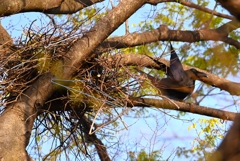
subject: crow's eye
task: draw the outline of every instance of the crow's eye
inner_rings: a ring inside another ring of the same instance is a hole
[[[195,75],[198,71],[196,69],[192,68],[193,69],[190,69]]]

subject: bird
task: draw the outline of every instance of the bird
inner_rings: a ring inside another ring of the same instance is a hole
[[[182,64],[177,55],[170,42],[171,55],[170,58],[170,64],[169,71],[167,71],[167,77],[165,78],[157,78],[150,75],[146,73],[139,69],[135,68],[141,75],[145,76],[151,81],[152,85],[156,87],[159,90],[160,94],[177,101],[182,101],[193,92],[195,85],[195,80],[200,80],[204,77],[209,77],[204,73],[199,71],[193,68],[186,70],[184,70]],[[147,56],[160,66],[163,63],[161,63],[156,59],[149,56]]]

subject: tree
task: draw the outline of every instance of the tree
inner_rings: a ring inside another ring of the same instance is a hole
[[[1,37],[0,41],[1,47],[1,84],[2,112],[0,118],[0,157],[4,160],[31,160],[26,148],[31,138],[36,140],[36,147],[40,148],[38,143],[43,140],[43,135],[47,135],[58,143],[51,152],[41,158],[47,160],[59,158],[62,154],[67,158],[70,152],[77,157],[81,155],[89,156],[95,148],[100,160],[111,160],[114,156],[110,156],[103,140],[110,139],[108,131],[102,127],[109,125],[114,129],[119,126],[118,121],[123,122],[121,117],[129,110],[120,110],[138,107],[146,114],[145,107],[168,109],[214,117],[224,120],[233,120],[238,118],[236,112],[226,111],[208,107],[200,106],[200,102],[206,98],[213,99],[211,92],[216,88],[229,92],[231,96],[240,95],[239,83],[227,80],[226,76],[238,74],[238,50],[240,46],[238,29],[240,24],[234,17],[220,12],[221,8],[218,3],[214,4],[207,1],[195,2],[148,0],[122,0],[118,3],[110,1],[104,2],[98,0],[66,1],[36,1],[2,1],[0,11],[2,17],[25,12],[41,12],[45,18],[51,19],[46,26],[34,27],[34,20],[17,40],[13,40],[7,30],[0,26]],[[138,74],[134,67],[143,68],[143,70],[154,69],[149,72],[157,77],[164,75],[159,70],[165,71],[169,66],[169,60],[162,58],[168,41],[181,42],[178,46],[177,52],[185,64],[184,69],[194,68],[209,75],[201,81],[208,85],[202,85],[185,102],[177,102],[160,95],[157,91],[147,80],[143,80]],[[145,9],[143,6],[160,6],[163,12],[157,10],[152,17],[150,10],[147,16],[147,20],[139,23],[136,32],[129,32],[127,23],[128,18],[139,10]],[[126,34],[121,36],[110,35],[126,21]],[[223,143],[229,143],[228,138],[232,136],[230,132],[219,147],[220,154],[224,154],[224,149],[230,147]],[[219,2],[239,19],[238,13],[226,2]],[[160,66],[145,55],[159,57]],[[232,128],[233,139],[239,132],[236,123]],[[227,160],[233,156],[237,156],[237,152],[231,153],[225,157],[218,160]],[[214,153],[213,160],[222,155]],[[62,16],[58,14],[72,14],[68,16]],[[236,100],[230,102],[237,106]],[[159,97],[142,97],[148,95]],[[42,154],[36,154],[39,158]],[[189,30],[184,30],[187,26]],[[134,117],[139,117],[140,113]],[[100,8],[101,3],[104,7]],[[239,147],[238,141],[236,147]]]

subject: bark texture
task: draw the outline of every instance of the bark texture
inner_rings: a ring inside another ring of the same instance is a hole
[[[240,5],[240,0],[218,0],[219,3],[226,9],[234,16],[240,21],[240,9],[239,11]]]
[[[40,12],[52,14],[67,14],[74,13],[86,7],[99,2],[104,1],[102,0],[81,0],[77,1],[73,0],[50,0],[52,1],[46,0],[12,0],[14,1],[8,0],[0,0],[0,15],[2,16],[6,16],[19,13],[26,12]]]
[[[54,91],[54,87],[50,81],[53,75],[47,73],[35,82],[32,86],[27,89],[25,93],[20,96],[16,102],[8,105],[6,109],[2,114],[0,118],[1,129],[0,130],[0,157],[7,161],[24,160],[28,161],[30,158],[27,153],[25,149],[29,142],[34,121],[37,115],[37,109],[43,105],[46,98],[50,96],[52,91]]]

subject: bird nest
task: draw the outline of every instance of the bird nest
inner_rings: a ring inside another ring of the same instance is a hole
[[[42,74],[49,71],[51,63],[55,60],[61,59],[67,51],[68,51],[79,36],[79,34],[76,29],[76,28],[67,34],[61,32],[57,28],[53,28],[49,29],[46,28],[41,31],[36,31],[31,28],[23,34],[26,35],[21,37],[16,44],[10,46],[8,45],[3,46],[2,49],[3,53],[0,59],[0,64],[1,92],[2,104],[11,102],[13,100],[26,89],[28,88],[28,86]]]
[[[16,100],[21,93],[25,90],[41,75],[47,72],[57,72],[63,64],[58,60],[63,60],[67,53],[73,45],[84,33],[79,26],[75,27],[70,30],[66,28],[67,32],[63,31],[63,27],[46,27],[36,31],[30,25],[30,27],[18,41],[18,42],[10,46],[5,44],[2,56],[0,60],[1,95],[1,107]],[[58,80],[53,78],[52,82],[59,86],[65,87],[69,93],[65,91],[61,93],[66,99],[76,103],[80,102],[84,104],[91,102],[89,106],[92,108],[99,107],[103,103],[110,105],[120,106],[121,99],[127,93],[132,92],[129,90],[136,90],[129,87],[132,86],[124,81],[129,79],[131,74],[128,69],[113,61],[109,63],[108,58],[111,53],[106,53],[106,52],[93,57],[86,60],[72,80]],[[61,96],[59,95],[53,98],[51,99],[55,99]]]

